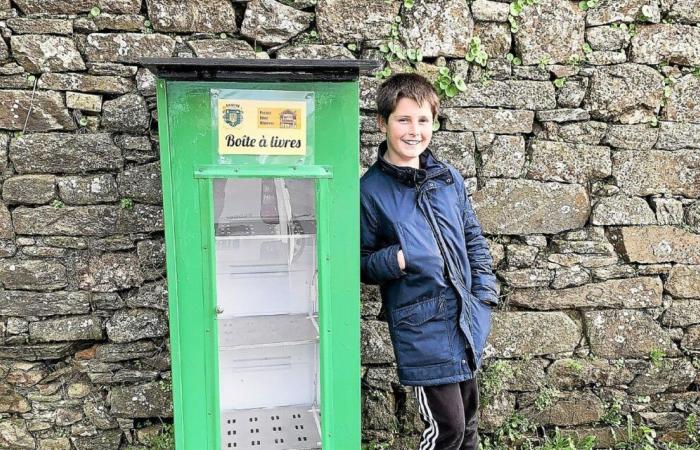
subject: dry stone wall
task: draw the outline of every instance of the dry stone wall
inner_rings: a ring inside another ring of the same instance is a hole
[[[311,58],[381,59],[386,66],[361,80],[361,161],[366,168],[376,159],[376,146],[383,138],[374,122],[374,94],[388,71],[416,71],[453,87],[440,112],[440,129],[434,136],[434,150],[460,170],[489,241],[501,289],[502,306],[496,311],[480,381],[482,393],[481,431],[495,442],[508,429],[529,437],[556,426],[568,434],[597,436],[599,448],[630,437],[618,426],[627,414],[657,431],[656,442],[687,442],[697,437],[685,427],[698,410],[700,374],[700,0],[515,1],[466,0],[215,0],[0,0],[0,169],[2,185],[0,221],[0,449],[116,449],[146,443],[172,415],[163,232],[154,77],[137,63],[140,57]],[[377,448],[414,449],[421,426],[410,390],[398,385],[386,322],[381,321],[378,290],[362,286],[363,436]]]

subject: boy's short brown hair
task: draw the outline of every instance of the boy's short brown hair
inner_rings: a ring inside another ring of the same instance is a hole
[[[397,104],[401,98],[408,98],[413,100],[420,105],[427,103],[430,107],[435,120],[439,109],[439,98],[434,88],[426,78],[417,74],[404,74],[395,74],[387,79],[378,89],[376,101],[379,115],[386,121],[395,109]]]

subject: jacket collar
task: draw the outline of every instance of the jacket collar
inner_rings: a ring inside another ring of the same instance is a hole
[[[378,148],[377,164],[381,171],[395,178],[400,182],[409,186],[416,186],[420,185],[427,180],[438,176],[447,171],[446,167],[443,163],[436,159],[430,149],[427,149],[419,155],[420,164],[420,168],[405,167],[397,166],[387,161],[384,156],[387,150],[387,142],[383,141]]]

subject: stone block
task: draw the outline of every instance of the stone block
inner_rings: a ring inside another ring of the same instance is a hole
[[[547,384],[563,390],[581,389],[588,385],[607,386],[621,386],[628,385],[635,377],[635,373],[628,367],[619,367],[614,363],[604,359],[593,359],[589,358],[583,359],[565,358],[554,361],[547,369]]]
[[[102,96],[98,95],[94,95],[75,92],[66,92],[66,104],[68,108],[93,112],[100,112],[102,108]]]
[[[394,358],[393,348],[391,342],[387,323],[378,321],[362,321],[361,326],[361,352],[363,364],[379,364],[394,363]]]
[[[11,140],[9,155],[18,173],[81,173],[87,171],[121,169],[123,162],[120,149],[114,144],[110,135],[102,133],[90,134],[43,133],[27,135]]]
[[[94,2],[90,0],[18,0],[14,2],[24,15],[48,13],[49,14],[77,14],[87,12],[94,6]]]
[[[610,124],[607,129],[607,133],[603,142],[608,145],[618,148],[634,150],[648,150],[654,147],[657,141],[659,134],[659,128],[654,128],[646,124],[624,125]]]
[[[691,325],[700,324],[700,301],[694,300],[674,300],[666,310],[660,322],[665,326],[672,327],[687,327]]]
[[[0,90],[0,110],[7,112],[0,115],[0,129],[13,130],[23,130],[27,132],[40,132],[54,130],[74,130],[76,126],[74,121],[64,103],[63,96],[57,92],[51,91],[42,91],[34,92],[23,90]]]
[[[118,33],[94,33],[87,36],[84,53],[87,60],[93,62],[120,62],[133,64],[146,57],[163,58],[171,57],[175,47],[175,40],[168,36],[162,34]]]
[[[573,288],[553,290],[529,289],[512,291],[508,299],[512,305],[533,309],[548,310],[580,308],[646,308],[662,306],[662,283],[658,277],[637,277],[633,278],[610,280],[598,283],[593,283]]]
[[[662,63],[684,65],[689,66],[700,65],[700,28],[688,25],[672,24],[654,24],[652,25],[638,26],[636,35],[632,38],[630,55],[633,62],[641,64],[658,64]]]
[[[111,413],[117,417],[140,418],[165,417],[172,417],[172,394],[170,384],[162,381],[132,386],[114,386],[110,393],[108,401],[111,407]]]
[[[139,286],[143,281],[143,276],[139,266],[138,257],[132,253],[104,253],[104,254],[90,258],[88,273],[83,276],[80,282],[81,288],[90,290],[94,292],[112,292],[120,290]]]
[[[12,54],[16,61],[28,72],[32,73],[55,72],[61,72],[75,70],[85,70],[85,65],[80,53],[77,49],[72,38],[59,36],[35,35],[13,35],[11,39]]]
[[[0,448],[8,448],[20,450],[25,449],[30,450],[34,450],[36,444],[34,439],[28,431],[26,422],[24,419],[16,418],[7,418],[0,422]]]
[[[517,19],[520,28],[518,33],[515,33],[515,47],[517,54],[521,55],[523,65],[536,65],[546,58],[547,64],[558,63],[566,63],[572,55],[582,55],[581,48],[584,42],[585,21],[586,13],[579,8],[576,4],[565,0],[545,0],[531,6],[527,6],[525,11]]]
[[[75,436],[71,437],[71,441],[77,450],[93,450],[97,449],[104,450],[118,450],[122,439],[122,430],[107,430],[91,436]]]
[[[510,31],[510,26],[504,23],[484,22],[477,22],[474,26],[473,37],[479,38],[481,47],[489,56],[485,67],[491,75],[492,79],[496,80],[509,78],[510,72],[510,65],[505,59],[506,55],[510,52],[512,41],[512,35]],[[483,70],[480,66],[474,66],[474,74]],[[476,80],[470,77],[470,81],[476,81]]]
[[[97,175],[74,176],[58,177],[58,184],[59,196],[66,204],[75,205],[86,205],[107,202],[113,202],[119,199],[117,184],[113,175],[109,174],[95,174]]]
[[[618,22],[632,23],[637,21],[641,14],[643,6],[648,8],[644,11],[650,10],[649,15],[647,20],[656,23],[660,22],[660,12],[657,2],[649,0],[618,0],[614,2],[607,2],[590,9],[586,17],[586,24],[589,26],[603,25]]]
[[[692,74],[688,74],[679,79],[677,83],[673,84],[671,94],[667,101],[666,107],[663,110],[663,119],[676,122],[688,122],[700,124],[700,104],[697,100],[697,93],[700,92],[700,78]]]
[[[316,7],[316,22],[321,40],[327,43],[338,43],[355,42],[376,39],[383,39],[389,35],[394,19],[398,14],[401,4],[392,2],[377,2],[373,0],[319,0]],[[357,11],[362,11],[361,15],[357,15]]]
[[[187,33],[191,32],[214,33],[224,32],[229,33],[238,33],[234,8],[230,2],[223,0],[187,0],[183,1],[173,0],[146,0],[149,16],[153,24],[154,30],[162,32],[170,32]]]
[[[670,19],[681,23],[694,24],[700,23],[700,3],[696,0],[662,0],[661,4],[663,9],[666,10],[667,16]]]
[[[552,122],[542,122],[542,128],[535,132],[536,138],[540,140],[556,141],[567,142],[576,144],[599,145],[604,136],[607,126],[604,122],[589,121],[583,122],[560,123]]]
[[[15,34],[50,34],[69,35],[73,33],[73,26],[71,20],[61,19],[27,18],[12,18],[7,20],[7,25]]]
[[[691,384],[695,379],[697,371],[689,360],[678,358],[665,358],[656,364],[649,364],[644,372],[639,375],[631,384],[629,388],[630,395],[651,395],[669,391],[672,392],[684,392]]]
[[[66,268],[61,263],[49,260],[28,260],[2,259],[0,262],[0,281],[6,289],[39,290],[55,290],[67,286]]]
[[[104,76],[70,73],[65,74],[57,73],[47,73],[42,75],[38,82],[38,87],[44,89],[48,89],[68,91],[76,91],[96,93],[117,94],[123,94],[131,91],[134,87],[134,83],[128,78],[121,76]]]
[[[678,351],[667,332],[645,311],[624,309],[626,310],[619,310],[584,311],[584,317],[587,334],[592,354],[598,357],[607,358],[648,358],[652,350],[661,350],[670,356],[677,355]]]
[[[441,114],[446,118],[445,129],[451,131],[468,131],[485,132],[499,134],[509,134],[528,133],[532,132],[532,126],[534,119],[534,111],[478,108],[445,108],[441,110]]]
[[[648,226],[644,227],[621,227],[613,236],[622,253],[632,262],[646,263],[675,262],[686,264],[700,264],[700,254],[697,250],[700,246],[700,236],[681,229],[670,226]]]
[[[98,31],[142,31],[146,30],[148,28],[144,25],[146,18],[139,14],[112,14],[104,12],[93,18],[93,19]]]
[[[490,134],[482,134],[477,143],[481,158],[481,170],[480,175],[484,177],[495,177],[518,178],[522,171],[525,161],[525,139],[521,136],[496,135]]]
[[[663,76],[652,68],[647,66],[627,63],[605,67],[597,67],[593,72],[590,82],[590,88],[587,100],[587,105],[592,117],[596,119],[618,122],[625,124],[634,124],[642,122],[649,122],[660,109],[663,97]]]
[[[548,286],[553,278],[554,273],[547,269],[538,269],[525,269],[502,271],[498,271],[498,277],[504,280],[505,284],[513,288],[544,287]]]
[[[134,166],[127,169],[118,175],[117,179],[117,183],[119,187],[119,195],[122,197],[130,198],[136,201],[154,204],[162,204],[162,198],[160,168],[160,162],[156,162],[138,166]]]
[[[150,114],[145,101],[142,96],[135,94],[127,94],[112,100],[105,101],[103,105],[102,125],[106,130],[130,133],[142,133],[149,127],[150,121]]]
[[[113,342],[120,343],[135,341],[142,339],[161,337],[166,336],[168,332],[168,327],[167,320],[162,312],[152,309],[139,308],[135,309],[123,309],[116,312],[112,318],[108,320],[106,326],[108,339]]]
[[[661,194],[680,195],[693,198],[700,197],[700,150],[687,150],[671,152],[652,150],[641,152],[631,150],[615,151],[612,156],[612,173],[621,189],[626,193],[630,195],[644,196],[652,194]]]
[[[44,204],[54,199],[56,190],[55,185],[55,176],[51,175],[19,175],[7,179],[2,186],[2,192],[3,200],[9,204]]]
[[[481,21],[508,22],[509,8],[507,4],[501,2],[486,0],[476,0],[471,4],[472,13],[475,20]]]
[[[443,102],[443,106],[447,108],[454,107],[496,107],[532,110],[551,109],[556,107],[555,89],[552,83],[526,80],[509,80],[505,81],[492,81],[486,85],[479,83],[468,83],[465,91],[456,96]]]
[[[610,150],[606,147],[581,144],[571,144],[559,142],[534,140],[531,144],[531,161],[527,174],[528,178],[544,181],[552,181],[585,184],[593,179],[605,178],[611,174]]]
[[[656,224],[656,220],[655,215],[651,208],[644,198],[638,197],[630,197],[622,195],[614,195],[616,196],[602,198],[594,205],[591,216],[593,225],[643,225]]]
[[[252,0],[247,5],[240,32],[242,36],[252,39],[262,45],[271,46],[283,44],[309,27],[314,17],[312,13],[301,11],[273,0]],[[320,1],[316,11],[317,22],[322,36],[325,34],[320,24],[321,16]],[[363,18],[366,19],[368,11],[364,11]],[[345,19],[349,19],[353,15],[348,15]]]
[[[52,319],[30,323],[29,332],[31,342],[35,343],[86,340],[99,340],[103,338],[102,319],[96,316],[85,315],[83,316],[75,316],[57,319]]]
[[[473,194],[473,205],[485,234],[555,234],[565,230],[581,228],[587,222],[590,211],[588,195],[582,186],[573,184],[545,183],[527,180],[500,180],[494,179],[485,181],[483,188]]]
[[[652,198],[652,202],[656,215],[657,223],[660,225],[679,225],[683,223],[683,219],[684,213],[682,201],[671,198],[660,198]]]
[[[667,150],[676,150],[686,148],[700,149],[700,124],[676,122],[661,122],[658,141],[656,143],[656,148]]]
[[[128,14],[133,13],[131,14],[139,13],[141,9],[142,0],[98,0],[98,4],[101,10],[105,12]]]
[[[255,58],[255,49],[247,42],[243,40],[215,39],[203,39],[201,40],[191,40],[186,43],[194,52],[197,57],[204,58]],[[277,55],[279,59],[281,50]]]
[[[561,312],[494,312],[491,332],[488,342],[494,349],[496,357],[510,358],[515,356],[556,354],[564,352],[572,352],[578,344],[581,337],[581,327],[567,315]]]
[[[550,404],[541,409],[534,405],[534,401],[537,396],[533,394],[526,395],[529,399],[524,399],[523,403],[530,404],[521,410],[521,414],[530,420],[535,423],[559,426],[571,426],[594,423],[598,422],[604,414],[604,406],[600,399],[591,392],[557,392]]]
[[[468,53],[470,40],[474,26],[474,22],[469,8],[465,8],[459,0],[445,0],[439,3],[422,0],[417,0],[411,10],[404,10],[403,20],[399,30],[402,39],[408,48],[415,48],[420,49],[425,57],[449,56],[454,57],[463,57]]]
[[[670,272],[665,287],[666,291],[675,298],[693,298],[700,299],[700,265],[679,265],[674,265]]]
[[[591,27],[586,29],[586,40],[593,50],[611,51],[623,49],[629,45],[630,39],[628,31],[619,27],[615,28],[608,26],[599,26],[597,27]]]
[[[72,292],[61,291],[48,293],[29,292],[25,291],[4,290],[0,294],[0,315],[7,316],[36,316],[41,317],[57,315],[80,314],[87,314],[90,310],[90,305],[88,293],[76,291]]]
[[[430,145],[431,150],[435,153],[438,158],[453,165],[460,173],[464,177],[476,176],[476,166],[474,157],[475,141],[472,133],[459,133],[439,131],[433,134]],[[385,138],[385,134],[378,135],[382,142]]]

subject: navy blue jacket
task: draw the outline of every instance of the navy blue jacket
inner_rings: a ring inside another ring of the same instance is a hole
[[[488,246],[467,196],[461,175],[450,165],[437,160],[429,149],[420,154],[420,169],[394,166],[383,158],[387,146],[385,142],[380,145],[378,158],[361,179],[361,274],[363,283],[379,285],[388,322],[401,383],[405,385],[433,385],[457,382],[473,378],[481,363],[483,349],[491,327],[491,308],[498,303],[495,278]],[[406,266],[404,272],[398,267],[397,252],[403,250]]]

